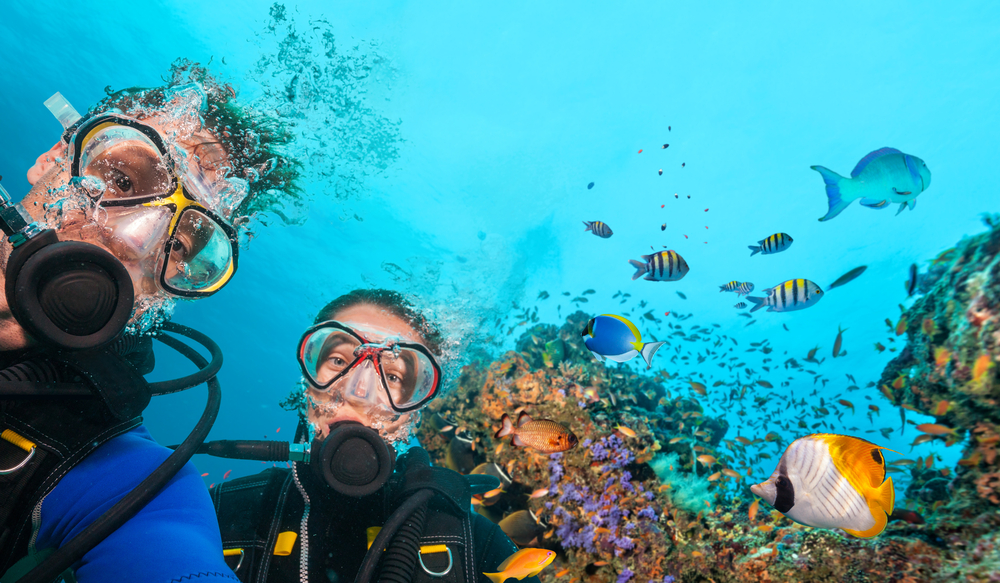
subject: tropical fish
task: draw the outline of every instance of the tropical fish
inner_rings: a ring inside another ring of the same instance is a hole
[[[951,357],[951,353],[946,347],[939,346],[934,349],[935,364],[940,367],[946,364],[950,361]]]
[[[787,234],[781,232],[771,235],[764,239],[758,241],[758,245],[754,246],[752,245],[747,247],[752,251],[751,256],[758,253],[765,254],[773,254],[781,252],[788,249],[794,240]]]
[[[475,465],[473,445],[473,441],[465,435],[456,432],[449,442],[445,459],[445,464],[448,468],[460,473],[465,474],[474,469]]]
[[[586,346],[591,352],[600,357],[604,357],[617,362],[625,362],[633,358],[640,354],[650,369],[651,365],[651,359],[655,353],[665,342],[642,342],[641,334],[634,324],[619,315],[605,314],[589,320],[585,329],[581,332]]]
[[[894,521],[898,520],[917,525],[925,524],[925,521],[921,515],[914,510],[904,509],[895,509],[889,517],[889,521]]]
[[[498,465],[494,462],[489,462],[480,464],[473,469],[470,473],[473,474],[480,474],[493,476],[499,479],[502,488],[509,488],[512,483],[511,477]]]
[[[973,381],[977,382],[983,379],[993,364],[990,355],[984,353],[977,358],[973,366]]]
[[[667,227],[667,225],[668,224],[664,223],[662,224],[661,225],[661,231],[665,231]]]
[[[946,400],[941,400],[936,406],[933,415],[936,417],[941,417],[945,415],[949,409],[951,404]]]
[[[737,291],[740,285],[740,282],[733,280],[724,285],[720,285],[720,292],[729,291]]]
[[[501,529],[511,540],[520,545],[525,545],[530,544],[532,540],[542,532],[543,528],[539,522],[537,516],[529,510],[519,510],[504,518],[500,521],[499,525]],[[500,569],[502,572],[503,568],[501,565]]]
[[[497,568],[498,572],[494,573],[483,573],[494,583],[502,583],[511,578],[522,580],[526,577],[532,577],[537,575],[556,558],[556,552],[547,549],[531,548],[526,548],[518,551],[503,561]]]
[[[535,499],[545,497],[549,495],[549,488],[540,488],[535,490],[529,495],[529,499]]]
[[[699,382],[693,381],[689,381],[690,384],[693,390],[700,395],[705,396],[707,395],[706,386]]]
[[[616,429],[626,436],[633,438],[637,436],[634,430],[624,426],[618,425]]]
[[[835,359],[840,354],[840,350],[842,345],[842,333],[847,329],[841,329],[838,324],[838,333],[835,340],[833,347],[833,351],[832,355]]]
[[[748,511],[748,517],[750,521],[753,521],[758,513],[759,509],[759,499],[755,499],[751,504]]]
[[[937,331],[936,322],[931,318],[925,318],[922,322],[921,329],[924,334],[928,336],[934,336]]]
[[[557,338],[551,341],[550,341],[545,344],[545,350],[542,352],[543,362],[546,366],[551,368],[561,363],[565,356],[565,344],[561,339]]]
[[[918,266],[914,263],[909,266],[907,282],[905,284],[908,297],[913,295],[916,290],[917,285],[918,281]]]
[[[679,291],[677,291],[676,294],[682,299],[687,299],[685,294]]]
[[[939,424],[931,424],[920,424],[915,426],[916,430],[932,435],[943,435],[956,434],[956,430]]]
[[[512,445],[522,447],[529,447],[544,453],[554,453],[566,451],[576,446],[578,442],[578,437],[562,424],[547,419],[533,420],[523,411],[518,418],[517,427],[513,425],[509,416],[504,414],[501,420],[502,426],[493,437],[497,439],[510,435],[512,436]]]
[[[743,295],[747,295],[754,290],[754,284],[750,282],[741,282],[737,290],[737,295],[739,296]]]
[[[861,275],[867,268],[867,266],[859,266],[849,271],[838,278],[828,287],[828,291],[835,288],[846,284],[852,281]]]
[[[883,531],[894,506],[894,493],[892,479],[886,477],[886,465],[881,450],[885,448],[855,437],[831,434],[812,434],[793,441],[782,455],[777,468],[766,481],[751,486],[751,491],[789,518],[805,525],[828,529],[839,528],[856,537],[865,538],[874,537]]]
[[[703,464],[709,466],[713,465],[717,463],[717,459],[713,456],[708,454],[703,454],[699,456],[698,455],[697,460]]]
[[[589,231],[601,238],[610,238],[613,234],[611,228],[605,223],[601,221],[583,221],[586,226],[585,232]]]
[[[771,288],[764,290],[767,296],[763,298],[748,296],[747,299],[756,305],[749,312],[753,312],[766,306],[768,307],[768,312],[785,312],[799,310],[812,306],[821,299],[823,292],[814,282],[804,279],[791,279]]]
[[[860,160],[852,172],[850,178],[844,177],[822,166],[812,166],[823,178],[826,187],[829,209],[827,214],[819,221],[830,220],[842,212],[852,201],[861,197],[861,204],[869,208],[881,209],[892,203],[900,203],[898,213],[908,206],[912,210],[915,206],[915,198],[930,186],[931,173],[923,160],[892,148],[881,148],[870,153]]]
[[[685,260],[675,251],[669,250],[649,255],[641,255],[641,261],[629,260],[630,264],[636,269],[636,273],[631,277],[633,281],[644,275],[644,280],[655,281],[677,281],[683,278],[689,272],[689,267]]]
[[[589,182],[587,186],[588,189],[592,189],[593,188],[595,184],[594,182]]]
[[[734,308],[740,309],[743,309],[747,307],[747,304],[744,302],[740,302],[736,304],[735,303]]]

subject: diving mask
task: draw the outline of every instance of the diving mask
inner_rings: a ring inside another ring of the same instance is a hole
[[[220,185],[208,181],[201,169],[202,165],[189,159],[183,173],[175,164],[162,137],[155,128],[122,115],[107,113],[82,120],[66,131],[72,177],[106,214],[103,225],[109,236],[109,247],[130,269],[153,275],[162,291],[182,297],[203,297],[215,293],[229,281],[237,268],[238,236],[235,230],[220,216],[206,208],[199,200],[212,200]],[[220,179],[214,181],[231,190],[234,179]]]
[[[327,321],[313,326],[304,333],[298,347],[298,360],[303,373],[315,389],[322,391],[338,390],[345,400],[389,407],[398,414],[419,409],[437,395],[441,377],[440,369],[430,350],[423,345],[390,338],[377,342],[370,342],[361,332],[336,321]]]

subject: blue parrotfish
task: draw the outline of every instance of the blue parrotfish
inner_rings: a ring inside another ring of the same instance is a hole
[[[915,206],[915,198],[930,186],[931,174],[923,160],[893,148],[886,147],[874,151],[862,158],[851,173],[850,178],[844,177],[822,166],[810,166],[824,178],[829,207],[828,213],[819,221],[826,221],[838,215],[855,199],[861,199],[860,204],[873,209],[882,209],[893,203],[901,204],[897,214],[908,206],[912,210]]]
[[[597,356],[607,358],[616,362],[625,362],[633,358],[637,355],[641,355],[647,365],[651,369],[651,360],[656,351],[665,343],[661,341],[645,343],[642,341],[641,334],[633,323],[621,316],[610,314],[604,314],[589,320],[581,335],[585,338],[584,342],[587,348]]]

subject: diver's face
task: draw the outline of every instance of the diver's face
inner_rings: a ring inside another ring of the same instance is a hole
[[[391,436],[409,425],[412,419],[411,413],[385,415],[383,406],[373,407],[369,401],[345,398],[340,388],[353,375],[368,375],[362,382],[371,383],[370,391],[384,391],[374,371],[366,371],[363,365],[358,367],[346,377],[332,385],[328,391],[317,390],[310,385],[307,389],[308,418],[315,431],[324,438],[329,434],[331,425],[341,421],[354,421],[379,430],[383,437]],[[424,343],[424,338],[403,319],[376,306],[362,304],[349,307],[334,314],[331,318],[360,332],[371,342],[380,342],[387,338],[397,338],[402,341]],[[347,354],[337,356],[335,349],[333,356],[346,362],[338,362],[331,358],[324,362],[317,371],[317,380],[324,382],[330,379],[353,358]],[[393,383],[393,371],[386,370],[387,382]]]
[[[40,155],[27,173],[27,178],[32,187],[20,203],[35,221],[53,228],[62,240],[84,241],[101,247],[118,256],[114,243],[87,215],[89,206],[83,203],[81,189],[71,185],[70,162],[67,158],[68,146],[60,140],[48,151]],[[176,143],[193,157],[209,182],[217,180],[221,168],[229,166],[229,159],[213,133],[201,130]],[[0,292],[0,350],[10,350],[30,346],[32,342],[13,318],[7,305],[5,295]],[[156,274],[151,272],[139,275],[132,273],[137,306],[150,305],[154,296],[163,295],[156,283]],[[128,196],[127,188],[135,186],[124,181],[109,185],[107,192],[101,194],[111,199],[115,194]],[[5,239],[0,244],[0,281],[4,280],[3,275],[11,249],[10,244]],[[140,121],[164,134],[164,124],[162,118],[154,116]]]

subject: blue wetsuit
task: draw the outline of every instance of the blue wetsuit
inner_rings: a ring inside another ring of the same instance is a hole
[[[209,582],[239,582],[224,561],[219,526],[207,489],[193,465],[188,462],[154,499],[129,521],[90,551],[74,568],[78,583],[101,583],[116,581],[140,583]],[[166,459],[171,451],[155,442],[144,426],[140,426],[102,445],[66,474],[43,501],[36,549],[57,548],[79,533],[129,492]]]

